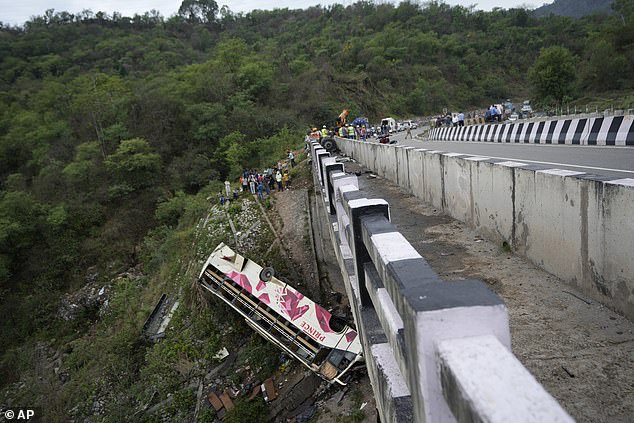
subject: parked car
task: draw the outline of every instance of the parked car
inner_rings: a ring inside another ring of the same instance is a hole
[[[407,120],[403,122],[404,127],[406,130],[409,126],[410,129],[415,129],[419,126],[418,125],[415,121],[411,120]]]

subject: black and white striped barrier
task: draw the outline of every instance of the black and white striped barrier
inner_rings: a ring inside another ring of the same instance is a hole
[[[448,141],[470,141],[510,143],[557,144],[582,145],[634,146],[634,116],[630,115],[619,116],[580,118],[544,121],[519,122],[496,124],[475,125],[458,127],[433,128],[429,134],[429,140]]]
[[[324,201],[323,216],[330,219],[331,237],[362,342],[368,371],[382,422],[450,422],[482,421],[493,422],[528,421],[571,422],[571,418],[520,363],[510,351],[510,336],[507,310],[501,299],[482,282],[474,280],[443,282],[423,258],[390,222],[390,208],[385,200],[368,198],[364,192],[359,190],[357,177],[334,167],[320,145],[314,142],[311,146],[315,185]]]

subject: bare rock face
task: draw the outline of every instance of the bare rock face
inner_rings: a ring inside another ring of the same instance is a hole
[[[107,310],[110,293],[117,280],[121,278],[135,279],[139,279],[142,275],[138,268],[131,268],[124,272],[119,274],[114,278],[106,283],[99,283],[99,274],[96,268],[92,267],[87,269],[85,278],[86,284],[78,290],[72,293],[67,293],[61,301],[60,307],[58,311],[58,316],[65,321],[70,321],[75,319],[80,316],[93,316],[96,318],[102,315]]]

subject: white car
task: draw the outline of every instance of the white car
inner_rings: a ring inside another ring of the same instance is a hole
[[[412,120],[407,120],[403,122],[404,128],[416,129],[418,127],[417,123]]]

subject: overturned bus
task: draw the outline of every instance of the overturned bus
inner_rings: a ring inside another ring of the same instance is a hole
[[[276,278],[272,268],[263,268],[256,263],[238,254],[222,242],[208,258],[199,276],[199,284],[208,291],[222,300],[243,316],[248,324],[261,335],[323,378],[331,383],[345,384],[342,380],[343,376],[359,362],[363,360],[361,344],[357,332],[336,317],[288,284]]]

